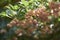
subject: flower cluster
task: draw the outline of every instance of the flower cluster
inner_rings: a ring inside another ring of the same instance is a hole
[[[51,13],[56,17],[60,16],[59,14],[60,10],[60,3],[58,2],[59,3],[52,2],[48,3],[51,4],[49,6],[51,10]]]
[[[48,16],[50,15],[47,11],[46,13],[46,9],[43,5],[43,7],[38,8],[34,10],[30,10],[26,15],[26,18],[29,18],[29,15],[31,17],[35,17],[39,19],[43,22],[45,21],[49,21]]]

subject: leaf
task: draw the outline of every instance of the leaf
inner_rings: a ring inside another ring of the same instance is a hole
[[[29,5],[29,2],[25,1],[26,0],[21,0],[24,5],[27,6]]]
[[[0,16],[6,16],[6,13],[4,11],[0,13]]]
[[[60,18],[58,18],[58,21],[60,21]]]
[[[17,10],[19,9],[18,5],[14,5],[13,7],[15,8],[12,9]]]

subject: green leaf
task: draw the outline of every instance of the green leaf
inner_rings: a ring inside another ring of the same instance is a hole
[[[26,0],[21,0],[24,5],[27,6],[29,5],[29,2],[25,1]]]
[[[18,5],[14,5],[13,7],[15,8],[12,9],[17,10],[19,9]]]
[[[4,11],[0,13],[0,16],[6,16],[6,11],[5,13]]]
[[[60,18],[58,18],[58,21],[60,21]]]

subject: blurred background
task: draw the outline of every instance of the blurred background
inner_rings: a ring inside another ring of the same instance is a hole
[[[0,40],[60,40],[60,0],[0,0]]]

